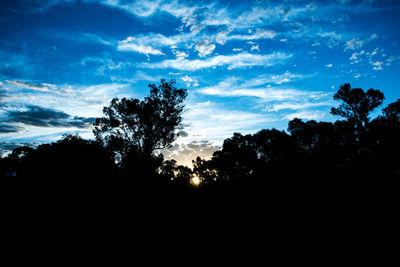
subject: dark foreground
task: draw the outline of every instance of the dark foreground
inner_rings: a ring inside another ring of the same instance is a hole
[[[64,190],[20,189],[3,195],[2,255],[11,258],[14,263],[27,262],[34,264],[86,264],[152,266],[367,266],[395,266],[393,260],[399,250],[393,248],[397,238],[396,210],[391,198],[380,195],[378,199],[362,191],[350,194],[343,190],[327,190],[318,192],[304,188],[291,188],[287,186],[281,188],[265,189],[227,187],[223,188],[169,188],[135,189],[108,187]]]

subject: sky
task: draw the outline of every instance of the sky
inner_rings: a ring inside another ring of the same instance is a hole
[[[85,138],[93,138],[92,125],[94,118],[102,116],[102,109],[113,97],[144,98],[149,92],[148,83],[158,84],[161,79],[175,79],[177,88],[187,88],[186,108],[183,115],[185,127],[171,149],[164,152],[166,158],[176,158],[180,164],[188,164],[198,155],[206,159],[222,145],[224,139],[231,137],[234,133],[251,134],[263,129],[286,130],[288,122],[294,118],[321,121],[333,121],[340,119],[329,114],[331,107],[338,105],[332,98],[342,83],[350,83],[353,88],[378,89],[386,95],[383,107],[399,98],[400,42],[400,1],[371,0],[301,1],[183,1],[174,0],[136,1],[112,0],[96,1],[42,0],[1,0],[0,12],[0,153],[5,154],[17,146],[26,145],[34,146],[59,140],[65,134],[76,133]]]

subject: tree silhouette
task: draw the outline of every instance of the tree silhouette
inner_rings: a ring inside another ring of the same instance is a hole
[[[8,172],[12,177],[14,182],[47,188],[48,187],[79,187],[83,185],[90,185],[92,186],[106,183],[110,181],[110,175],[115,171],[112,152],[102,146],[94,141],[86,140],[77,135],[70,134],[65,136],[60,140],[54,143],[48,144],[43,144],[34,149],[29,147],[21,147],[14,149],[12,153],[6,158],[8,162]]]
[[[360,128],[366,124],[369,120],[369,114],[377,107],[381,105],[384,99],[384,95],[381,91],[373,89],[369,89],[366,93],[362,88],[351,88],[350,84],[347,83],[340,86],[340,88],[336,94],[335,92],[334,99],[339,100],[343,102],[338,108],[331,108],[331,114],[341,116],[347,118],[350,122],[354,123],[357,128]]]
[[[183,102],[187,95],[186,89],[177,89],[175,86],[175,80],[165,81],[163,78],[160,85],[149,84],[150,94],[141,101],[137,99],[122,99],[114,98],[109,107],[104,107],[103,112],[105,117],[97,119],[93,131],[98,141],[109,147],[115,152],[116,160],[124,165],[128,164],[134,159],[151,159],[155,150],[160,149],[168,148],[177,136],[175,130],[182,127],[182,114],[184,110]]]
[[[212,184],[216,182],[218,177],[218,173],[216,169],[213,165],[214,162],[205,160],[200,158],[201,157],[197,157],[196,159],[192,161],[193,168],[193,172],[196,176],[200,178],[202,184]]]
[[[174,184],[178,184],[189,185],[190,181],[193,176],[192,170],[189,167],[181,165],[178,165],[176,160],[172,159],[170,160],[165,160],[159,169],[159,174],[161,175],[165,182],[169,182]]]
[[[383,109],[383,112],[386,118],[399,121],[400,119],[400,100],[399,98],[396,102],[390,103],[387,107]]]

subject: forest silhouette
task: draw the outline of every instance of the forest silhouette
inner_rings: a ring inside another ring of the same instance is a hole
[[[14,194],[9,199],[10,209],[18,208],[33,216],[49,216],[49,212],[58,218],[64,212],[91,221],[118,221],[123,229],[129,228],[133,222],[141,224],[137,229],[148,229],[141,234],[148,245],[145,253],[155,265],[168,262],[173,266],[186,266],[195,261],[201,266],[230,266],[234,265],[253,266],[239,257],[227,259],[226,255],[233,253],[250,257],[256,262],[279,262],[281,266],[355,266],[365,251],[347,249],[337,250],[312,250],[313,256],[293,240],[349,240],[360,242],[392,234],[398,193],[397,180],[400,176],[400,99],[382,108],[382,114],[371,120],[371,113],[383,104],[384,96],[380,90],[351,88],[350,84],[342,84],[334,97],[341,105],[331,108],[331,114],[339,116],[336,122],[305,121],[295,118],[289,122],[287,130],[264,129],[254,134],[244,135],[237,133],[223,142],[223,146],[208,160],[196,157],[191,168],[177,164],[176,160],[165,160],[158,150],[168,149],[176,139],[178,130],[183,128],[182,117],[187,90],[176,88],[174,80],[161,80],[159,85],[149,84],[150,94],[143,99],[114,99],[103,111],[104,117],[96,119],[93,129],[96,140],[87,140],[69,133],[59,141],[35,147],[18,147],[0,160],[0,184]],[[266,239],[269,257],[260,260],[256,254],[264,248],[251,245],[253,239]],[[251,244],[245,249],[232,244]],[[367,261],[382,261],[371,256]],[[176,240],[162,243],[153,240]],[[195,176],[201,183],[192,183]],[[216,265],[207,265],[211,258]],[[286,248],[289,241],[293,243],[291,248]],[[193,251],[200,251],[201,257],[197,256]],[[218,232],[219,239],[210,233]],[[116,227],[118,234],[126,234]],[[99,214],[108,214],[106,219]],[[170,239],[161,239],[165,234]],[[290,254],[294,259],[284,257]],[[158,247],[168,247],[164,251]]]

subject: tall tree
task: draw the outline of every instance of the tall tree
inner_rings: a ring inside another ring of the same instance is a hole
[[[103,112],[105,117],[97,119],[93,130],[97,140],[110,147],[115,152],[117,161],[122,161],[130,155],[134,154],[138,157],[147,159],[153,156],[155,150],[167,148],[176,138],[175,130],[182,127],[182,114],[184,110],[183,102],[187,95],[186,89],[177,89],[175,86],[175,80],[165,81],[163,78],[160,85],[149,84],[150,94],[141,101],[137,99],[122,99],[114,98],[109,107],[104,107]]]
[[[384,95],[381,91],[373,89],[369,89],[366,93],[362,88],[351,88],[351,85],[347,83],[340,86],[340,88],[336,94],[334,95],[334,99],[342,102],[338,108],[331,108],[331,114],[341,116],[346,118],[353,123],[359,128],[365,125],[369,120],[369,114],[376,108],[381,105],[384,99]]]

